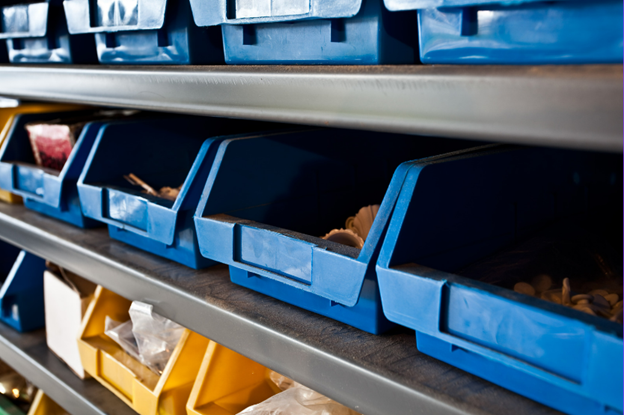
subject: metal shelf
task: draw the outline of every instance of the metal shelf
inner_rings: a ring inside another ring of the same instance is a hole
[[[255,119],[302,124],[474,139],[527,144],[622,152],[622,65],[550,66],[430,66],[423,65],[363,67],[359,66],[192,66],[184,67],[30,66],[0,65],[0,94],[24,99],[62,101],[226,117]]]
[[[219,265],[202,271],[196,271],[141,251],[109,238],[106,229],[82,230],[43,216],[19,206],[0,203],[0,238],[59,264],[132,300],[139,300],[154,304],[156,311],[193,330],[261,363],[367,415],[459,414],[501,415],[511,413],[521,415],[550,415],[558,412],[515,394],[418,352],[413,331],[399,328],[389,334],[375,336],[230,283],[227,267]]]
[[[0,358],[19,373],[40,388],[67,411],[73,414],[88,415],[131,415],[136,413],[109,391],[93,379],[82,381],[59,359],[47,348],[44,330],[22,334],[0,323]]]

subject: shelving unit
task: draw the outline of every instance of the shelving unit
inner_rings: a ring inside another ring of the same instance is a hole
[[[186,67],[20,66],[0,65],[0,95],[26,100],[56,101],[335,127],[606,151],[622,153],[622,65],[494,67],[487,66],[275,67]],[[400,328],[378,337],[229,283],[227,267],[221,265],[198,272],[110,239],[106,229],[81,230],[14,205],[0,204],[0,238],[67,268],[130,299],[153,303],[157,312],[205,336],[294,379],[366,415],[443,414],[551,414],[560,413],[422,354],[416,350],[414,332]],[[82,383],[46,348],[44,332],[21,334],[0,326],[0,357],[28,378],[38,379],[38,386],[69,411],[78,414],[124,414],[133,412],[93,380]]]
[[[154,305],[155,311],[207,337],[257,361],[367,415],[448,414],[499,415],[513,407],[516,414],[529,415],[554,414],[558,412],[515,394],[420,353],[415,346],[414,332],[400,329],[382,336],[375,336],[232,284],[225,265],[197,271],[133,248],[109,238],[105,228],[85,231],[43,216],[19,206],[1,204],[0,209],[0,238],[48,259],[132,300],[144,301]]]

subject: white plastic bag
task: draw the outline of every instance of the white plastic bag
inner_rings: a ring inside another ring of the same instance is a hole
[[[360,415],[360,414],[298,383],[273,371],[270,376],[272,381],[284,391],[258,404],[245,409],[239,414],[252,415]]]
[[[153,306],[142,302],[134,301],[131,306],[129,312],[131,320],[123,323],[116,322],[107,316],[106,321],[105,334],[120,345],[126,352],[156,373],[161,375],[173,351],[179,342],[185,328],[153,311]]]

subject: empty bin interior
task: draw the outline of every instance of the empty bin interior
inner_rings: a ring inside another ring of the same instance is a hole
[[[206,191],[208,199],[202,215],[224,214],[321,238],[333,229],[345,228],[345,219],[356,214],[362,207],[375,204],[381,204],[395,169],[402,162],[471,146],[473,142],[388,135],[381,137],[368,133],[343,130],[314,130],[247,139],[233,140],[223,144],[215,163],[218,167],[213,168]]]
[[[20,249],[10,244],[0,241],[0,282],[4,282],[11,270],[20,252]]]
[[[183,118],[160,122],[150,121],[110,125],[105,128],[85,177],[84,183],[105,188],[116,189],[126,193],[143,197],[156,204],[171,207],[174,202],[160,197],[147,194],[141,186],[133,185],[124,177],[132,173],[150,186],[157,192],[163,187],[178,188],[184,183],[199,152],[206,139],[236,131],[247,130],[260,124],[215,119]]]

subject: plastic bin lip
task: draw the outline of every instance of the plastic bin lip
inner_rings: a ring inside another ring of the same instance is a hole
[[[22,27],[22,29],[9,32],[0,31],[0,39],[28,38],[41,37],[46,36],[48,23],[49,0],[43,0],[36,3],[29,3],[17,4],[1,7],[2,17],[2,23],[1,27],[14,26]],[[26,9],[26,20],[23,19],[23,14],[17,13],[20,9]],[[25,25],[29,26],[27,30],[23,30]]]
[[[236,0],[190,0],[192,10],[195,23],[199,26],[212,26],[226,24],[251,24],[270,23],[318,19],[347,18],[355,16],[360,10],[364,0],[346,0],[338,2],[334,0],[310,0],[309,5],[309,11],[305,13],[293,15],[263,16],[254,17],[236,18],[232,16],[228,16],[228,9],[234,10]]]
[[[137,0],[137,5],[135,13],[136,24],[122,24],[106,26],[91,26],[91,19],[90,0],[64,0],[63,5],[67,21],[69,34],[99,33],[105,32],[105,33],[125,31],[152,30],[160,29],[164,26],[167,4],[167,0]],[[118,8],[119,0],[113,3]]]
[[[384,0],[384,3],[387,9],[391,11],[398,11],[424,9],[438,8],[455,7],[496,5],[505,6],[515,6],[530,3],[544,2],[546,0]],[[581,0],[553,0],[559,2],[567,2],[574,1],[578,2]],[[600,0],[600,2],[609,1],[607,0]]]
[[[245,226],[251,227],[275,233],[305,242],[313,244],[318,248],[324,249],[328,251],[340,254],[357,260],[361,262],[366,262],[359,258],[363,249],[360,249],[342,244],[326,240],[320,237],[313,236],[274,226],[261,223],[245,219],[241,219],[227,214],[216,214],[202,217],[203,218]]]

